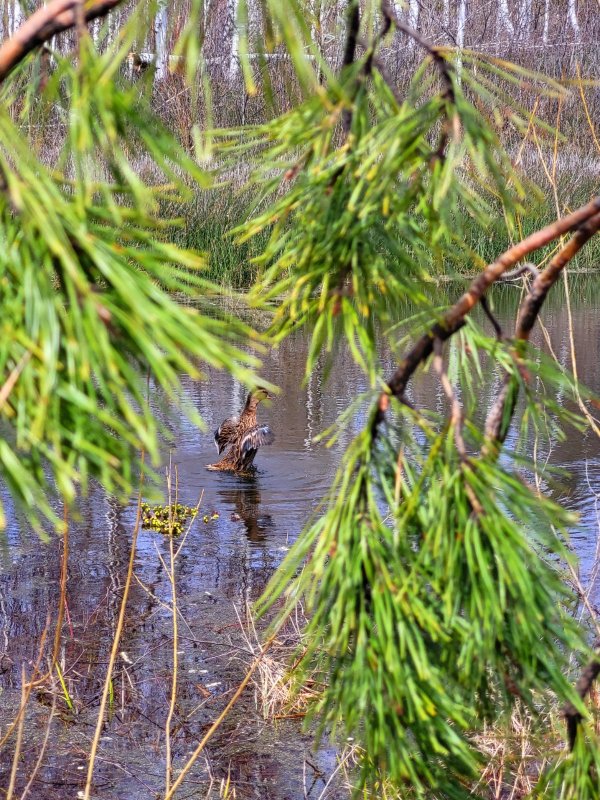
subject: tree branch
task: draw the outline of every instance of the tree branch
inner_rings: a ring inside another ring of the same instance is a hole
[[[342,64],[342,71],[353,64],[354,62],[360,26],[360,6],[358,0],[350,0],[348,7],[348,19],[346,40],[344,54]],[[342,117],[344,133],[347,135],[350,129],[352,121],[352,111],[348,109],[344,109]]]
[[[452,81],[451,72],[451,66],[444,57],[442,48],[437,47],[424,37],[416,30],[404,22],[397,14],[389,0],[381,0],[381,12],[390,25],[393,24],[396,28],[404,33],[429,54],[439,70],[444,84],[444,95],[449,102],[454,104],[455,100],[454,86]]]
[[[78,16],[81,12],[81,0],[51,0],[51,2],[37,10],[16,32],[12,38],[4,42],[0,47],[0,83],[31,52],[49,40],[55,35],[76,26],[78,21]],[[86,2],[83,7],[83,17],[86,22],[105,15],[114,7],[120,4],[124,0],[96,0],[92,2]]]
[[[419,46],[426,51],[439,71],[443,86],[442,98],[455,110],[451,113],[446,109],[445,117],[437,147],[432,154],[432,163],[444,160],[446,148],[449,140],[452,136],[457,139],[460,133],[460,119],[455,107],[456,99],[452,77],[452,67],[444,55],[444,49],[435,46],[415,29],[408,25],[400,18],[389,0],[381,0],[381,12],[389,27],[393,25],[408,36]]]
[[[567,264],[593,235],[600,230],[600,213],[596,213],[580,225],[572,238],[551,260],[545,269],[538,273],[521,307],[515,331],[515,339],[519,342],[527,341],[536,321],[547,294],[556,281]],[[506,374],[502,388],[488,414],[485,427],[486,442],[481,452],[488,452],[491,445],[501,444],[505,439],[514,410],[518,394],[518,386],[509,374]]]
[[[578,229],[588,220],[600,213],[600,196],[571,214],[556,221],[511,247],[496,260],[482,271],[454,306],[450,308],[441,321],[432,326],[430,330],[420,338],[404,357],[399,366],[388,382],[388,386],[392,395],[402,400],[407,385],[411,377],[420,364],[428,358],[432,351],[435,339],[446,340],[464,325],[465,317],[480,300],[490,286],[506,272],[530,253],[546,245],[564,234]],[[386,410],[388,403],[382,396],[379,403],[381,412]]]

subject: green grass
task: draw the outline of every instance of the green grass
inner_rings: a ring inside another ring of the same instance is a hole
[[[541,176],[536,176],[537,183],[547,194],[546,198],[541,202],[534,197],[530,200],[531,206],[520,219],[520,233],[517,239],[509,239],[504,219],[500,211],[485,231],[467,220],[464,224],[465,242],[487,263],[491,263],[500,254],[518,239],[524,238],[554,221],[557,215],[553,193],[545,187]],[[558,186],[558,200],[562,213],[567,213],[589,202],[600,190],[598,180],[583,179],[574,173],[565,175]],[[592,238],[571,262],[571,271],[600,271],[600,237],[596,236]],[[532,254],[532,262],[540,263],[542,254]],[[546,250],[541,252],[546,257],[550,251]]]
[[[230,232],[246,219],[251,198],[249,192],[223,187],[198,194],[193,202],[185,208],[165,208],[165,214],[181,218],[183,224],[173,229],[172,240],[180,246],[204,252],[207,256],[206,276],[222,287],[236,290],[247,289],[257,277],[258,268],[251,260],[266,246],[268,234],[264,233],[248,243],[238,245]],[[504,219],[499,211],[485,230],[468,218],[462,221],[464,241],[484,263],[490,263],[514,242],[509,239]],[[520,219],[521,233],[524,237],[552,222],[556,217],[554,202],[550,196]],[[600,237],[593,237],[573,261],[572,270],[586,272],[600,271]],[[559,194],[561,204],[564,209],[573,209],[587,202],[598,190],[598,186],[589,184],[574,187],[565,185]],[[473,262],[457,266],[456,263],[445,265],[446,274],[472,275],[480,269],[474,257]],[[539,263],[541,257],[539,253],[533,260]],[[432,273],[440,271],[432,266]]]

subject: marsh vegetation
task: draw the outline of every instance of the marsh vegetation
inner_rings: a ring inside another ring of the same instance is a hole
[[[515,797],[597,800],[600,753],[596,691],[599,434],[598,409],[600,325],[597,277],[600,218],[596,22],[585,3],[498,2],[494,23],[462,2],[442,3],[443,31],[436,33],[426,4],[349,0],[345,3],[186,3],[52,0],[20,19],[13,1],[4,8],[0,54],[0,371],[0,500],[2,508],[0,786],[6,798],[219,797],[317,798],[376,797],[428,800]],[[268,401],[269,447],[246,474],[212,472],[212,430],[257,391]],[[565,18],[582,62],[550,46]],[[516,64],[499,57],[501,35],[509,35]],[[546,74],[534,69],[530,48],[540,45]],[[496,45],[486,51],[481,45],[493,27]]]

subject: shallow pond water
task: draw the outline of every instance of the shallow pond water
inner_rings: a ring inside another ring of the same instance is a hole
[[[205,418],[209,430],[202,434],[158,395],[154,398],[156,414],[173,434],[172,463],[178,470],[178,501],[195,506],[201,496],[201,510],[182,547],[174,569],[179,603],[179,691],[172,725],[175,767],[180,766],[239,684],[258,641],[248,631],[247,606],[259,596],[268,579],[326,493],[343,450],[365,420],[361,413],[331,449],[314,443],[313,437],[328,426],[365,386],[364,377],[342,347],[327,378],[319,368],[305,387],[302,382],[308,337],[300,331],[265,357],[263,375],[282,389],[278,399],[259,407],[259,417],[273,427],[276,442],[258,452],[256,474],[249,479],[205,470],[216,454],[210,431],[244,403],[245,390],[224,373],[209,372],[206,382],[183,381],[185,396]],[[135,515],[135,502],[123,507],[94,487],[71,525],[67,604],[60,661],[71,707],[59,693],[49,744],[28,798],[75,798],[84,785],[86,758],[95,723],[102,680],[117,620]],[[142,529],[137,542],[135,573],[107,721],[98,756],[94,797],[109,800],[160,797],[164,786],[164,725],[169,702],[172,668],[171,586],[162,559],[168,560],[169,542],[159,534]],[[192,772],[180,797],[219,797],[228,778],[238,798],[298,799],[348,797],[342,769],[328,782],[337,765],[335,748],[323,745],[317,752],[295,717],[282,711],[275,723],[262,719],[260,683],[251,687],[217,733]],[[58,604],[61,544],[55,536],[43,544],[12,514],[0,548],[0,653],[5,654],[0,675],[0,739],[18,706],[22,663],[30,670],[49,616]],[[581,561],[582,580],[589,585],[597,563],[600,442],[593,434],[570,432],[565,440],[554,444],[548,455],[552,464],[566,468],[570,474],[559,478],[551,492],[582,516],[571,537]],[[600,393],[600,285],[588,280],[591,291],[581,290],[574,301],[574,331],[579,373],[591,388]],[[22,767],[17,785],[21,792],[39,751],[52,697],[42,688],[32,694],[25,722]],[[554,352],[569,364],[568,318],[558,296],[542,315]],[[426,372],[412,386],[413,400],[444,407],[434,378]],[[520,289],[506,286],[499,295],[498,314],[508,327]],[[0,751],[0,787],[7,787],[15,737]],[[492,382],[482,390],[481,407],[489,405],[498,387]],[[383,357],[386,374],[393,369],[394,360],[388,352]]]

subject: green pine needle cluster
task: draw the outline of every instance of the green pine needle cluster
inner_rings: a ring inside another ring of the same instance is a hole
[[[483,761],[473,739],[484,720],[502,717],[519,701],[535,715],[546,702],[582,704],[572,686],[568,658],[591,656],[584,632],[568,612],[574,600],[566,589],[561,566],[571,558],[564,536],[575,520],[529,485],[521,472],[525,463],[484,445],[480,404],[482,382],[499,373],[520,396],[517,451],[526,451],[534,435],[554,434],[565,421],[583,424],[552,401],[558,387],[572,395],[573,378],[529,347],[498,338],[492,327],[470,319],[446,352],[447,378],[463,411],[461,420],[394,402],[394,414],[383,424],[376,394],[369,396],[360,416],[365,427],[347,449],[322,516],[305,530],[258,604],[262,614],[283,598],[282,619],[301,601],[310,614],[297,681],[316,673],[325,688],[312,710],[321,732],[354,736],[364,749],[357,789],[389,780],[403,798],[468,798]],[[249,183],[258,194],[254,215],[236,232],[241,242],[269,233],[269,241],[255,261],[261,272],[250,296],[255,304],[277,300],[271,338],[278,341],[300,325],[307,324],[313,338],[305,369],[309,375],[325,350],[335,370],[335,346],[343,337],[374,389],[386,387],[376,351],[383,335],[395,345],[402,332],[411,336],[429,329],[446,311],[430,285],[457,265],[482,268],[482,260],[464,244],[464,219],[484,233],[492,215],[504,216],[509,238],[516,235],[516,220],[538,191],[514,169],[499,134],[508,127],[516,138],[532,123],[542,135],[546,126],[510,96],[515,85],[552,98],[565,94],[559,85],[506,63],[470,53],[432,50],[400,98],[378,66],[375,4],[366,4],[362,51],[338,78],[319,62],[323,77],[292,110],[256,128],[217,133],[224,157],[251,159],[254,166]],[[280,38],[293,60],[300,57],[290,43],[305,35],[292,12],[286,24],[273,10]],[[397,324],[405,303],[412,304],[412,319]],[[357,415],[356,403],[342,416],[341,428]],[[306,58],[303,75],[309,87],[312,63]],[[509,424],[516,405],[507,401],[505,427]]]
[[[209,300],[219,289],[203,278],[204,255],[169,244],[168,231],[179,221],[163,217],[162,208],[175,198],[181,204],[210,179],[150,113],[147,99],[136,87],[120,87],[118,69],[129,48],[127,40],[99,55],[88,40],[83,40],[78,64],[61,57],[39,100],[65,112],[55,123],[59,136],[58,160],[54,169],[45,166],[28,133],[29,107],[10,91],[19,85],[19,74],[4,87],[0,105],[0,298],[3,332],[0,345],[0,369],[6,378],[0,402],[0,470],[8,486],[29,514],[30,520],[41,531],[43,518],[60,525],[50,500],[56,491],[69,506],[92,477],[110,492],[126,498],[138,479],[136,464],[142,451],[158,464],[158,441],[162,431],[151,408],[151,394],[161,390],[172,402],[180,403],[180,375],[202,379],[205,365],[225,369],[250,384],[258,359],[239,344],[258,344],[258,337],[243,324],[218,311]],[[202,423],[195,409],[186,411],[197,424]],[[143,180],[139,173],[142,165],[151,178]]]

